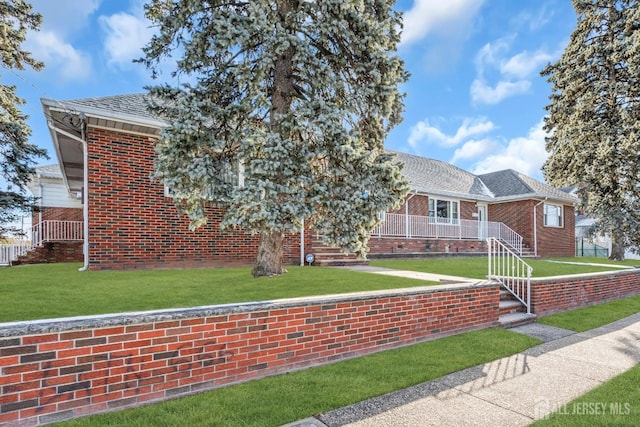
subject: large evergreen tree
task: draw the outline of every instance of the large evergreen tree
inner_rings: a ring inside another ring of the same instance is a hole
[[[557,186],[579,184],[579,193],[586,213],[597,220],[598,230],[611,236],[613,246],[611,259],[623,259],[626,246],[640,243],[640,63],[639,2],[635,0],[574,0],[573,5],[577,14],[577,25],[561,58],[554,64],[549,65],[541,72],[553,86],[544,127],[550,134],[545,143],[550,156],[543,168],[546,179]]]
[[[160,30],[145,49],[143,61],[154,73],[170,55],[178,55],[174,76],[189,82],[175,88],[167,85],[149,88],[154,100],[153,109],[168,121],[157,146],[156,175],[171,188],[180,207],[190,215],[192,229],[206,222],[207,204],[221,204],[227,208],[223,227],[240,227],[261,235],[254,276],[281,274],[284,232],[301,229],[304,221],[322,235],[326,242],[365,256],[370,232],[378,222],[377,213],[401,203],[407,189],[398,164],[382,148],[387,132],[401,120],[402,98],[397,86],[409,77],[395,53],[402,17],[392,9],[392,0],[209,0],[153,0],[146,7],[146,15]],[[241,180],[229,179],[240,171]]]
[[[26,122],[27,116],[22,113],[19,108],[25,101],[16,94],[16,87],[0,83],[0,238],[19,231],[12,223],[33,206],[33,199],[25,194],[25,186],[34,170],[36,158],[46,156],[46,152],[29,142],[30,130]],[[38,30],[42,16],[32,11],[31,5],[21,0],[0,0],[0,65],[7,70],[23,70],[27,66],[39,71],[44,65],[32,57],[29,52],[24,51],[21,46],[25,39],[27,30]]]

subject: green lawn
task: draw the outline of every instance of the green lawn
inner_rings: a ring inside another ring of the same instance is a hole
[[[538,319],[538,323],[550,325],[578,332],[583,332],[607,324],[624,317],[640,312],[640,296],[633,297],[612,301],[605,303],[564,312]]]
[[[260,301],[294,297],[433,285],[438,283],[336,269],[316,267],[290,267],[287,274],[277,277],[253,279],[248,268],[136,271],[94,271],[78,272],[79,264],[42,264],[0,268],[0,322],[159,309],[187,307],[239,302]]]
[[[97,271],[77,272],[79,264],[39,264],[0,269],[0,322],[171,308],[253,301],[260,301],[294,297],[432,285],[438,283],[420,281],[403,278],[319,267],[289,267],[289,273],[279,277],[253,279],[248,268],[138,271]],[[375,260],[370,265],[483,279],[487,273],[487,257],[452,257],[448,258],[405,260]],[[528,260],[534,269],[534,277],[608,270],[607,268],[551,263],[544,260]],[[600,258],[575,258],[570,260],[605,263],[610,261]],[[631,266],[638,260],[625,262]]]
[[[486,279],[488,268],[488,261],[486,256],[476,256],[472,257],[455,257],[412,259],[390,259],[372,260],[369,265],[397,269],[449,275],[482,279]],[[566,264],[556,263],[543,259],[527,259],[525,260],[533,269],[533,277],[543,277],[605,271],[620,270],[613,267],[606,267]],[[552,260],[571,262],[610,264],[637,265],[640,260],[627,260],[621,263],[602,258],[575,257],[577,258],[558,258]]]
[[[256,426],[262,427],[277,426],[361,401],[376,396],[438,378],[450,373],[514,354],[539,343],[536,339],[509,331],[493,328],[453,336],[332,364],[253,381],[163,403],[71,421],[62,425],[67,426]]]

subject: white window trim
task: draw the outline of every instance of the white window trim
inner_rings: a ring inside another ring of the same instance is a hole
[[[562,205],[555,204],[551,203],[543,203],[543,226],[551,228],[564,228],[564,210]],[[558,214],[557,218],[558,224],[549,224],[547,219],[548,217],[547,210],[547,206],[553,206],[558,210]]]
[[[428,199],[428,211],[427,213],[429,218],[432,218],[434,223],[443,224],[448,224],[453,225],[460,226],[460,207],[461,205],[460,200],[444,198],[441,198],[429,196]],[[437,217],[437,202],[442,201],[452,203],[456,203],[457,207],[456,211],[457,217],[452,219],[451,214],[446,218]],[[430,204],[432,200],[435,208],[434,212],[434,216],[429,215],[431,214]]]

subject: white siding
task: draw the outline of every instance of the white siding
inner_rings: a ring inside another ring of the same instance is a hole
[[[40,206],[47,207],[82,208],[82,204],[80,199],[71,196],[68,192],[62,180],[46,178],[42,177],[40,180],[42,191],[42,195],[38,194],[40,193],[39,187],[34,186],[34,196],[42,198],[38,203]]]

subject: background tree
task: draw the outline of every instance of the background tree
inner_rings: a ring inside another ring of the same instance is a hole
[[[154,100],[151,108],[168,120],[157,147],[156,176],[171,188],[181,209],[190,216],[192,229],[206,223],[206,205],[221,204],[227,208],[222,227],[240,227],[261,235],[254,276],[282,274],[283,239],[286,231],[299,230],[305,222],[323,235],[326,242],[365,256],[370,232],[378,222],[377,213],[401,203],[408,188],[396,161],[382,150],[387,132],[401,120],[402,98],[397,86],[409,77],[395,53],[402,17],[392,10],[392,0],[224,0],[154,0],[146,6],[147,17],[158,26],[159,32],[144,49],[145,58],[141,59],[155,74],[165,58],[178,54],[173,76],[184,76],[190,83],[175,87],[164,85],[149,88]],[[241,170],[243,183],[229,178]]]
[[[0,179],[0,238],[21,231],[14,224],[21,215],[33,207],[34,199],[25,195],[25,186],[34,170],[35,160],[39,157],[46,157],[46,151],[28,142],[31,132],[26,122],[27,116],[21,113],[19,108],[25,101],[16,95],[16,87],[0,84],[0,171],[2,179]],[[24,70],[26,65],[38,71],[43,67],[43,63],[32,58],[30,53],[22,50],[21,46],[25,39],[27,30],[37,30],[42,20],[41,15],[32,12],[31,5],[21,0],[0,0],[0,65],[7,70]]]
[[[639,6],[637,0],[574,0],[573,5],[577,14],[577,25],[563,54],[556,64],[549,65],[541,72],[553,86],[544,129],[551,133],[545,143],[550,155],[543,168],[546,179],[557,186],[579,184],[579,195],[586,213],[597,221],[597,231],[606,233],[612,238],[612,259],[624,259],[625,247],[640,243],[640,203],[639,199],[640,161],[640,61]]]

